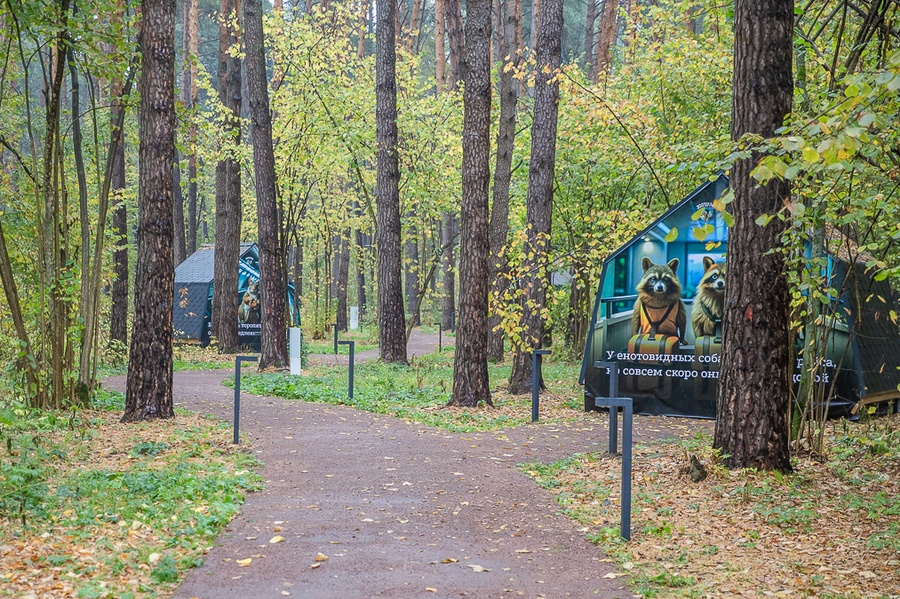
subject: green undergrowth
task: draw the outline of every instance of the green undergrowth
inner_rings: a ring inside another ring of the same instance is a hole
[[[494,408],[462,410],[445,408],[451,396],[453,381],[453,351],[446,351],[412,359],[409,366],[369,362],[355,365],[354,399],[348,398],[348,367],[322,366],[307,370],[302,376],[275,373],[243,374],[241,380],[242,392],[319,403],[340,404],[376,413],[391,415],[454,432],[470,432],[492,430],[516,426],[530,422],[531,396],[511,396],[504,392],[511,368],[509,364],[488,365]],[[564,403],[572,418],[582,417],[580,391],[577,385],[578,367],[572,363],[546,362],[543,368],[544,379],[549,391]],[[554,421],[553,417],[545,418],[541,421]],[[233,385],[233,380],[228,379],[227,384]]]
[[[21,596],[27,588],[41,596],[57,596],[61,589],[43,588],[43,584],[60,584],[74,597],[149,597],[166,595],[186,570],[199,565],[218,533],[237,513],[247,493],[261,488],[261,479],[255,472],[260,462],[246,449],[231,446],[229,425],[178,410],[175,420],[122,425],[118,421],[124,401],[121,393],[100,392],[96,404],[117,412],[89,411],[64,415],[45,413],[20,413],[13,422],[6,413],[0,432],[0,544],[12,549],[0,555],[0,596]],[[31,564],[27,569],[16,564]]]

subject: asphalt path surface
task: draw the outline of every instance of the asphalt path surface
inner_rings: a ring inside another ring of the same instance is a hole
[[[466,597],[489,598],[633,597],[620,577],[607,577],[614,569],[612,562],[578,530],[579,525],[563,516],[553,497],[521,472],[521,462],[551,462],[579,452],[606,451],[608,417],[587,413],[581,423],[566,425],[539,424],[489,433],[458,434],[346,407],[242,395],[241,431],[263,465],[264,491],[249,494],[240,514],[224,529],[201,567],[190,571],[173,596],[179,599],[246,599],[287,597],[352,599],[374,597]],[[194,371],[175,374],[175,406],[232,421],[233,391],[221,384],[229,371]],[[664,418],[635,418],[635,439],[668,435]],[[108,381],[112,388],[123,388],[122,377]],[[275,536],[285,537],[283,543],[268,543]]]

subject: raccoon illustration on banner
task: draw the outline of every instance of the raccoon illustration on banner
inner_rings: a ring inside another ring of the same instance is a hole
[[[593,314],[586,341],[580,382],[584,385],[586,410],[594,409],[594,398],[609,397],[612,375],[616,375],[618,396],[633,398],[635,413],[715,418],[720,365],[729,357],[722,354],[722,321],[728,288],[726,258],[729,234],[721,198],[729,186],[727,178],[722,174],[705,182],[604,260]],[[823,385],[830,416],[852,415],[863,404],[888,402],[900,397],[900,329],[888,315],[900,311],[898,296],[885,282],[874,280],[865,259],[829,252],[827,269],[822,273],[838,293],[828,305],[831,311],[823,318],[829,338],[816,358],[815,383]],[[804,363],[802,330],[796,337],[794,383],[798,384]],[[853,242],[833,232],[838,250]]]

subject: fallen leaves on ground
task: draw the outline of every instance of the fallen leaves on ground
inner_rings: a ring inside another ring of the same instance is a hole
[[[896,597],[900,586],[900,465],[896,448],[873,455],[867,427],[890,431],[889,440],[900,440],[900,414],[864,425],[840,421],[828,423],[832,441],[828,462],[805,457],[794,458],[794,474],[762,473],[749,470],[728,471],[716,462],[709,437],[699,436],[689,443],[655,442],[634,447],[632,540],[624,544],[619,537],[621,458],[608,455],[578,456],[551,466],[529,464],[525,470],[554,495],[569,515],[585,526],[580,529],[612,554],[638,592],[659,597],[708,596]],[[687,476],[688,451],[698,454],[709,470],[708,479],[693,484]],[[611,572],[607,577],[626,576],[624,572]]]
[[[154,596],[174,586],[182,571],[208,551],[213,538],[196,532],[185,544],[167,544],[169,539],[185,537],[180,531],[197,521],[177,520],[174,514],[155,519],[150,516],[152,506],[146,505],[147,514],[134,518],[121,518],[121,511],[134,496],[139,503],[148,501],[146,494],[135,492],[132,498],[120,497],[108,504],[82,503],[82,509],[61,509],[38,516],[30,512],[25,525],[18,519],[0,519],[0,595],[28,598],[120,597],[126,594],[136,598]],[[198,415],[179,414],[174,420],[161,420],[125,425],[119,423],[120,413],[81,411],[76,429],[63,428],[42,433],[45,446],[60,448],[47,481],[45,500],[65,504],[67,496],[90,502],[71,482],[79,474],[119,479],[128,476],[138,485],[142,474],[166,468],[171,455],[194,462],[204,468],[229,459],[233,452],[246,452],[247,448],[233,449],[229,442],[230,430]],[[208,518],[209,506],[191,504],[196,497],[184,497],[185,511],[193,518]]]

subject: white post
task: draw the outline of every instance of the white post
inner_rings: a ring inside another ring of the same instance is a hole
[[[290,334],[289,341],[290,363],[290,373],[293,375],[301,375],[301,355],[302,333],[301,328],[295,327],[289,328]]]
[[[359,306],[350,306],[350,315],[349,330],[359,330]]]

